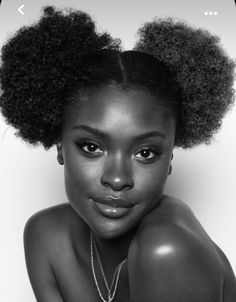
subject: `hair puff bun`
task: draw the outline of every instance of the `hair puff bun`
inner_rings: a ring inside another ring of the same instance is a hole
[[[213,134],[217,132],[221,125],[222,118],[225,114],[232,106],[234,102],[234,92],[233,87],[235,63],[228,56],[222,48],[220,44],[220,38],[211,34],[206,30],[193,28],[181,21],[176,21],[172,18],[160,18],[144,24],[138,31],[138,39],[135,45],[134,50],[147,53],[164,62],[168,65],[174,76],[179,91],[182,97],[180,112],[180,118],[181,124],[178,131],[176,145],[186,148],[203,143],[209,144]]]
[[[65,13],[50,6],[46,6],[43,10],[43,14],[38,22],[30,26],[21,28],[2,48],[2,62],[0,70],[0,82],[1,86],[0,107],[2,113],[5,118],[7,123],[18,129],[16,135],[33,145],[37,145],[41,142],[47,150],[55,143],[60,131],[63,110],[67,95],[85,76],[82,69],[82,62],[84,57],[92,52],[106,48],[111,49],[120,49],[120,40],[111,38],[107,32],[97,33],[94,22],[88,14],[84,12],[76,10],[69,10]]]

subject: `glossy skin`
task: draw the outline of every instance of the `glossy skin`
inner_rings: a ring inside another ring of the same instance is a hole
[[[129,258],[122,269],[117,293],[113,301],[132,302],[151,301],[170,302],[174,301],[191,302],[233,302],[236,296],[236,281],[229,263],[221,251],[211,240],[187,206],[182,202],[163,194],[165,184],[170,170],[175,134],[175,118],[170,109],[160,105],[161,100],[141,90],[122,91],[113,85],[85,96],[77,105],[68,107],[65,111],[62,139],[57,146],[59,163],[64,166],[66,191],[69,203],[45,210],[33,216],[27,223],[24,234],[27,268],[38,301],[65,302],[89,301],[93,302],[100,301],[93,279],[90,267],[89,229],[92,229],[103,260],[104,270],[110,283],[116,267],[123,259]],[[103,197],[108,195],[119,196],[135,204],[127,214],[117,219],[106,217],[97,211],[94,203],[90,198]],[[100,287],[103,281],[99,274],[98,278]],[[41,260],[40,270],[37,264]]]
[[[128,94],[113,88],[107,88],[100,92],[96,92],[86,101],[78,105],[78,109],[69,107],[65,113],[65,121],[62,142],[58,146],[58,151],[63,157],[64,165],[66,190],[69,201],[77,213],[92,229],[99,239],[112,239],[125,234],[139,223],[145,214],[157,205],[162,195],[169,169],[174,141],[175,127],[175,118],[171,116],[168,110],[159,106],[157,101],[151,96],[141,91],[130,91]],[[135,204],[130,214],[120,219],[106,219],[95,212],[93,204],[88,198],[104,197],[109,195],[122,197]],[[107,137],[92,133],[90,129],[73,129],[74,126],[85,126],[106,133]],[[167,138],[157,135],[139,139],[139,135],[159,132]],[[93,152],[82,153],[82,150],[88,150],[88,148],[96,148]],[[142,155],[141,150],[147,150],[146,158]],[[82,145],[87,143],[91,145]]]

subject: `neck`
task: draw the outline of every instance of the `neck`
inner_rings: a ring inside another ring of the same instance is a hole
[[[104,266],[109,267],[115,267],[121,262],[128,257],[128,252],[130,244],[137,230],[137,226],[123,235],[119,237],[112,239],[104,239],[99,237],[93,233],[94,238],[96,242],[99,252],[104,264]]]

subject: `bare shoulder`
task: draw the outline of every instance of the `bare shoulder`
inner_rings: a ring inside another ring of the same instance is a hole
[[[70,223],[76,223],[82,220],[79,217],[75,212],[72,207],[69,203],[63,203],[61,204],[55,205],[41,210],[35,213],[31,216],[29,218],[26,223],[26,228],[28,225],[45,224],[50,229],[47,229],[51,231],[55,230],[55,231],[59,228],[64,228]]]
[[[74,238],[79,238],[78,232],[80,232],[82,228],[80,227],[81,221],[79,217],[68,203],[61,204],[44,209],[32,215],[27,221],[25,225],[24,232],[24,242],[25,250],[30,250],[33,246],[37,247],[37,253],[42,253],[45,260],[52,266],[56,266],[59,259],[63,258],[63,256],[71,252],[73,248],[73,243]]]
[[[41,210],[35,213],[31,216],[29,218],[27,222],[28,223],[29,221],[29,223],[33,221],[50,220],[54,222],[55,223],[58,219],[58,221],[63,218],[63,215],[65,218],[65,215],[69,214],[73,211],[69,203],[63,203],[61,204],[55,205]]]
[[[143,301],[151,290],[149,301],[155,301],[164,297],[169,301],[185,301],[228,302],[233,302],[236,294],[236,287],[235,278],[226,257],[221,254],[220,250],[207,234],[189,207],[184,202],[166,195],[160,205],[146,216],[142,222],[136,235],[130,246],[128,258],[131,276],[130,279],[131,292],[136,296],[134,301]],[[143,276],[140,280],[138,276]]]
[[[81,270],[81,264],[87,255],[84,251],[84,239],[83,229],[84,225],[79,217],[70,204],[61,204],[40,211],[31,216],[26,223],[24,231],[24,244],[26,265],[31,284],[35,294],[37,301],[42,301],[59,302],[66,301],[68,294],[70,297],[80,297],[83,290],[79,282],[82,278],[80,274]],[[70,302],[72,298],[67,298]],[[77,273],[77,279],[74,277]],[[75,245],[75,240],[77,244]]]
[[[42,210],[34,214],[27,221],[24,230],[24,248],[26,265],[30,281],[36,297],[38,301],[63,301],[60,291],[58,287],[53,268],[53,259],[57,259],[56,254],[68,248],[68,236],[66,236],[65,227],[63,232],[64,221],[66,221],[65,217],[67,209],[66,205],[59,205]]]

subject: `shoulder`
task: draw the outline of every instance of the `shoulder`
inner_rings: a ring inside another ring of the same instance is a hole
[[[52,206],[48,208],[39,211],[30,216],[25,225],[25,229],[24,230],[25,232],[30,231],[45,231],[45,235],[49,235],[55,231],[56,232],[61,225],[63,219],[68,211],[68,207],[67,204],[59,204],[61,205]]]
[[[143,301],[149,295],[148,301],[162,300],[170,302],[175,301],[189,302],[198,300],[204,302],[218,301],[221,294],[223,283],[223,264],[212,242],[201,233],[201,229],[195,226],[197,223],[190,209],[182,202],[168,197],[166,205],[162,204],[159,209],[146,218],[144,222],[139,229],[132,242],[129,249],[128,263],[130,271],[130,281],[131,291],[135,296],[134,302]]]
[[[25,225],[25,229],[32,228],[40,227],[43,229],[51,232],[56,231],[60,228],[61,229],[69,228],[70,224],[76,223],[80,220],[75,212],[69,203],[63,203],[57,205],[46,208],[39,211],[30,216]]]
[[[27,221],[24,230],[24,250],[27,269],[30,281],[36,297],[38,301],[63,301],[61,295],[60,290],[58,286],[54,268],[56,263],[62,259],[61,255],[68,252],[68,229],[66,226],[67,217],[69,208],[65,203],[61,205],[55,206],[40,211],[32,215]]]
[[[24,228],[24,242],[25,246],[28,245],[36,244],[44,247],[44,251],[53,254],[58,246],[61,248],[68,246],[68,242],[72,235],[73,225],[77,223],[76,216],[77,216],[74,211],[68,203],[61,204],[44,209],[32,215],[27,221]]]

